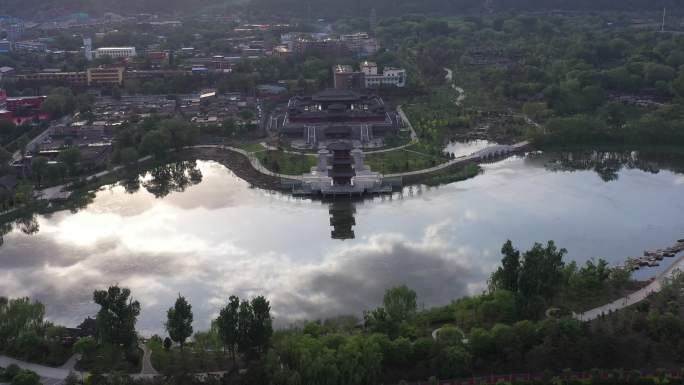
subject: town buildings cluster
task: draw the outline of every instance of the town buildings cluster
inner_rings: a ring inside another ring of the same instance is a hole
[[[378,50],[378,44],[376,39],[370,36],[365,32],[359,32],[351,34],[344,34],[333,37],[326,33],[312,33],[291,32],[281,35],[281,45],[274,47],[272,55],[282,57],[292,55],[316,55],[334,57],[345,57],[349,56],[358,57],[366,57],[375,54]]]
[[[0,41],[0,54],[8,55],[10,65],[0,67],[0,79],[13,94],[37,94],[41,96],[8,97],[6,93],[0,93],[0,118],[19,124],[53,120],[37,135],[31,134],[24,159],[15,160],[16,165],[28,169],[33,157],[39,156],[51,163],[60,162],[60,154],[67,148],[78,148],[82,162],[90,168],[103,167],[112,157],[119,130],[142,122],[147,117],[174,118],[199,126],[201,132],[221,133],[237,132],[244,127],[269,127],[295,147],[329,149],[330,153],[323,157],[336,164],[332,175],[319,163],[318,185],[355,185],[360,191],[379,188],[381,178],[366,167],[355,148],[384,147],[384,140],[402,128],[403,123],[394,108],[369,90],[390,87],[406,87],[406,70],[388,67],[381,70],[373,62],[363,61],[358,69],[337,65],[329,78],[325,79],[325,67],[315,75],[307,73],[297,77],[250,83],[249,88],[232,88],[243,92],[225,92],[232,87],[217,84],[219,80],[229,84],[236,71],[245,74],[244,69],[264,63],[302,61],[311,56],[331,61],[364,60],[379,52],[377,40],[368,32],[344,34],[291,32],[295,27],[285,24],[244,24],[235,19],[220,21],[235,25],[223,30],[224,37],[208,39],[197,32],[179,44],[167,44],[184,22],[160,19],[150,15],[124,16],[109,14],[96,18],[86,14],[78,14],[50,22],[34,23],[0,17],[0,31],[6,32],[6,39]],[[86,95],[88,109],[68,113],[59,119],[44,112],[57,103],[46,95],[57,86],[71,88],[70,101]],[[348,166],[354,173],[353,178],[339,175],[342,159],[353,160]],[[150,84],[163,85],[167,79],[190,85],[171,88],[143,87]],[[262,103],[266,99],[277,112],[265,119]],[[128,27],[146,36],[140,40],[128,31]],[[269,57],[283,59],[279,61],[257,61]],[[333,83],[335,87],[316,93],[311,91],[328,87]]]
[[[46,98],[45,96],[15,97],[8,97],[6,91],[0,88],[0,119],[12,122],[16,125],[21,125],[28,122],[41,121],[49,120],[50,116],[41,110],[41,108]]]
[[[402,88],[406,86],[407,82],[407,74],[405,69],[387,67],[381,73],[378,69],[378,65],[373,62],[365,61],[360,64],[360,68],[358,71],[353,69],[350,65],[336,65],[333,69],[334,89],[357,89],[366,88],[397,87]]]

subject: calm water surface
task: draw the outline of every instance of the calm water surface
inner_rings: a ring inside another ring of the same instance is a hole
[[[180,291],[193,303],[196,330],[205,328],[231,293],[242,296],[267,295],[280,325],[299,319],[355,314],[378,304],[386,287],[405,283],[416,290],[423,305],[445,304],[457,297],[482,291],[488,276],[500,260],[499,247],[509,238],[523,250],[537,241],[553,240],[570,251],[568,258],[579,262],[601,256],[616,264],[649,248],[667,246],[684,235],[684,175],[661,169],[648,162],[636,162],[648,172],[635,168],[633,155],[612,159],[608,154],[584,158],[517,157],[484,166],[485,172],[474,179],[436,188],[410,187],[395,195],[352,204],[341,202],[334,204],[295,199],[253,188],[216,162],[197,162],[196,166],[157,170],[139,183],[109,186],[98,192],[93,202],[78,213],[60,212],[17,225],[4,236],[4,245],[0,249],[0,295],[34,297],[46,303],[50,318],[71,326],[97,310],[90,300],[92,291],[116,283],[129,287],[144,307],[138,326],[145,333],[160,331],[165,312]],[[639,273],[640,278],[654,274],[657,269]]]

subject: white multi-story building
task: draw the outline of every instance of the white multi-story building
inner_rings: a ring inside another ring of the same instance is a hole
[[[136,51],[135,47],[102,47],[95,50],[95,57],[99,58],[108,56],[114,58],[121,58],[136,57]]]
[[[391,68],[389,67],[384,69],[384,72],[379,73],[377,64],[367,61],[360,64],[361,71],[364,75],[365,88],[376,88],[384,86],[393,86],[402,88],[406,86],[406,81],[407,77],[405,69]]]

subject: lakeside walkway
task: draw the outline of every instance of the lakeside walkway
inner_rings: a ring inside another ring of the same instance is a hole
[[[497,157],[509,155],[522,150],[529,145],[529,142],[524,141],[511,145],[497,145],[486,148],[466,156],[462,156],[452,160],[427,169],[413,171],[401,173],[384,175],[384,177],[392,178],[392,177],[415,176],[432,173],[457,165],[472,162],[478,162]],[[230,151],[241,154],[247,158],[254,169],[264,175],[281,179],[295,181],[299,181],[303,180],[303,175],[293,175],[277,173],[270,170],[263,166],[253,152],[249,152],[243,149],[235,147],[223,145],[215,145],[197,145],[188,147],[185,149],[214,149]],[[68,199],[71,195],[71,191],[67,190],[70,184],[63,184],[36,191],[36,195],[38,199],[50,201]],[[122,165],[85,177],[84,180],[89,181],[117,172],[125,168],[127,166]],[[138,159],[137,163],[142,163],[151,160],[152,156],[149,155]],[[368,152],[368,154],[397,150],[397,148],[392,149],[382,150],[375,152]]]
[[[662,288],[664,283],[678,271],[684,271],[684,255],[682,255],[667,269],[653,279],[653,281],[643,288],[624,297],[616,300],[612,302],[587,311],[579,314],[573,314],[574,318],[581,321],[590,321],[596,319],[605,314],[605,315],[636,304],[644,300],[653,293],[659,292]]]

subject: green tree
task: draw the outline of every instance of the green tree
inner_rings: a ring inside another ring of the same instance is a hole
[[[84,338],[80,338],[74,345],[74,351],[80,354],[87,359],[92,359],[97,349],[97,343],[94,338],[90,337],[86,337]]]
[[[242,353],[248,353],[253,345],[251,328],[254,324],[254,313],[251,305],[249,301],[243,300],[240,304],[238,311],[238,317],[237,340],[238,351]]]
[[[516,292],[518,287],[518,278],[520,266],[520,252],[513,247],[511,240],[509,240],[502,246],[501,253],[503,254],[502,265],[493,274],[490,280],[490,288],[493,290],[501,289]]]
[[[415,315],[417,308],[417,297],[415,292],[404,285],[403,285],[386,290],[383,299],[383,306],[389,317],[393,321],[399,323],[409,319]]]
[[[192,306],[188,303],[186,299],[179,294],[174,306],[168,309],[167,314],[167,322],[165,323],[165,327],[173,341],[179,343],[182,351],[184,347],[186,339],[192,335],[193,329],[192,325],[193,319]]]
[[[44,157],[39,156],[32,159],[31,164],[31,171],[33,179],[40,187],[46,172],[48,165],[48,160]]]
[[[380,307],[371,311],[364,312],[364,323],[366,328],[373,332],[385,334],[394,337],[398,332],[398,326],[389,316],[384,307]]]
[[[58,157],[59,161],[63,163],[71,176],[75,175],[77,171],[77,167],[81,159],[81,154],[80,150],[76,147],[70,147],[65,149],[60,152]]]
[[[645,76],[647,81],[652,85],[659,81],[670,81],[674,79],[676,75],[676,71],[668,66],[655,63],[648,63],[645,67]]]
[[[41,111],[55,118],[61,117],[74,111],[75,105],[75,100],[73,95],[53,94],[48,96],[41,106]]]
[[[139,159],[139,155],[137,150],[133,147],[126,147],[120,150],[120,159],[121,163],[128,166],[135,165]]]
[[[43,334],[46,324],[44,320],[45,312],[45,308],[43,304],[39,302],[34,302],[27,298],[9,299],[3,298],[0,302],[0,346],[7,346],[11,340],[15,340],[26,334],[39,335]]]
[[[273,333],[272,320],[270,313],[270,304],[263,296],[259,296],[251,300],[251,308],[253,313],[252,324],[250,328],[250,339],[257,352],[261,354],[265,353],[270,343],[270,340]]]
[[[143,137],[140,144],[141,152],[153,155],[157,158],[163,158],[166,154],[169,149],[170,143],[170,138],[169,134],[165,131],[159,130],[155,130],[147,132]]]
[[[530,304],[536,301],[540,298],[544,300],[549,301],[555,297],[562,282],[563,270],[564,265],[563,258],[567,251],[566,249],[558,249],[553,241],[549,241],[545,247],[536,242],[530,251],[525,252],[522,265],[520,269],[518,284],[518,289],[524,303]]]
[[[24,370],[12,378],[11,385],[41,385],[40,378],[35,372]]]
[[[179,119],[171,119],[160,122],[159,126],[161,130],[168,133],[170,146],[178,151],[184,147],[192,145],[199,134],[199,130],[197,126],[193,124],[191,124]]]
[[[141,308],[140,303],[131,298],[129,289],[116,286],[112,286],[105,290],[96,290],[93,294],[94,302],[101,307],[96,316],[97,330],[100,341],[124,346],[127,349],[135,344],[137,338],[135,327]]]
[[[440,369],[440,376],[447,378],[456,378],[463,377],[469,374],[470,372],[472,357],[464,347],[460,346],[451,346],[444,350],[444,359],[442,362]]]
[[[390,343],[390,347],[388,357],[388,361],[393,365],[410,365],[413,354],[413,347],[411,341],[407,338],[403,337],[399,337]]]
[[[220,338],[224,347],[226,347],[229,351],[234,365],[236,361],[236,351],[238,339],[238,322],[240,302],[239,298],[235,296],[231,296],[229,299],[229,303],[220,311],[220,314],[217,320],[217,324]]]
[[[684,98],[684,73],[683,71],[673,82],[673,89],[674,91],[679,97]]]

